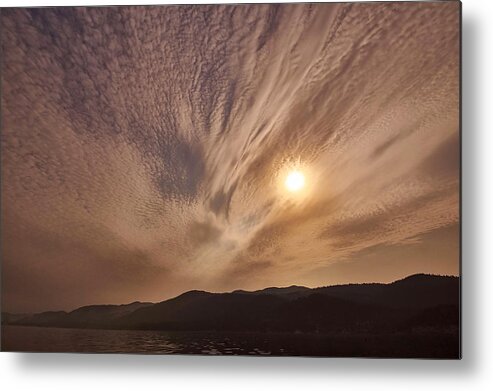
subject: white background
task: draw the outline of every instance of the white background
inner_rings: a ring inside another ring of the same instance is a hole
[[[97,389],[132,390],[141,389],[218,390],[222,389],[249,390],[314,390],[334,387],[338,389],[391,390],[484,390],[493,388],[493,261],[491,249],[493,240],[492,214],[493,188],[490,180],[493,176],[493,101],[490,92],[493,88],[493,1],[479,0],[463,0],[463,121],[462,125],[463,225],[463,359],[459,361],[334,359],[299,358],[162,356],[67,354],[34,354],[0,353],[0,385],[3,389],[30,390],[84,390]],[[163,4],[167,1],[150,0],[78,1],[48,1],[2,0],[2,6],[122,4]],[[197,3],[201,1],[178,1],[175,3]]]

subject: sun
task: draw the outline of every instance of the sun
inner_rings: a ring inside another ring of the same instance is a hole
[[[296,192],[300,190],[304,187],[305,183],[305,178],[302,172],[295,170],[296,171],[291,171],[287,176],[284,183],[287,190],[291,192]]]

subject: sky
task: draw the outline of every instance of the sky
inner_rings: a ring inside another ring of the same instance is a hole
[[[69,310],[87,304],[160,301],[194,288],[216,292],[290,285],[320,286],[357,282],[389,282],[416,273],[459,275],[459,38],[460,4],[456,2],[182,6],[87,8],[3,9],[1,13],[2,62],[1,197],[2,310],[14,312]],[[303,174],[306,184],[299,192],[289,192],[283,183],[292,170]]]

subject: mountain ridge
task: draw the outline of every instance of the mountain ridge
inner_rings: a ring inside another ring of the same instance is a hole
[[[459,324],[459,277],[418,274],[388,283],[346,284],[312,288],[295,285],[287,287],[271,287],[254,291],[237,290],[223,293],[214,293],[197,290],[189,291],[170,299],[156,303],[139,302],[117,305],[92,305],[80,307],[72,311],[50,311],[22,316],[8,313],[2,313],[2,324],[32,326],[108,329],[183,330],[259,331],[352,332],[378,332],[382,330],[398,331],[403,329],[424,327],[437,329],[455,327]]]

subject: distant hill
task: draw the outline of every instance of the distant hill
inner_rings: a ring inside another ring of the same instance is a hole
[[[312,289],[302,286],[298,286],[295,285],[287,287],[271,287],[260,290],[255,291],[251,291],[237,290],[231,293],[237,293],[255,295],[269,294],[276,295],[280,295],[286,297],[293,298],[297,298],[305,295],[312,291]]]
[[[368,303],[381,305],[387,307],[399,309],[420,309],[442,305],[458,305],[459,299],[459,277],[416,274],[394,282],[389,284],[350,284],[315,288],[314,291],[328,295],[362,303]]]
[[[14,314],[2,313],[2,324],[32,325],[37,326],[66,327],[81,328],[107,328],[113,321],[138,309],[153,305],[153,303],[134,302],[130,304],[120,305],[94,305],[81,307],[71,312],[59,311],[51,311],[35,314],[26,314],[22,316]]]
[[[82,307],[71,312],[47,312],[31,315],[2,314],[2,324],[61,327],[131,329],[176,330],[199,330],[273,332],[362,333],[394,333],[412,330],[458,330],[459,320],[459,278],[419,274],[388,284],[353,284],[313,288],[295,286],[280,288],[273,287],[251,292],[239,290],[228,293],[212,293],[201,291],[192,291],[159,303],[143,303],[137,302],[125,305],[99,305]]]

